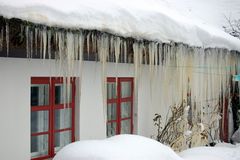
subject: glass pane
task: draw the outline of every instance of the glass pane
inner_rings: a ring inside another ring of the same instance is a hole
[[[48,131],[49,127],[48,125],[49,123],[49,112],[47,111],[35,111],[31,112],[31,133],[44,132]]]
[[[121,105],[121,118],[126,118],[131,117],[131,102],[122,102]]]
[[[110,103],[112,104],[108,104],[107,107],[107,120],[116,120],[116,115],[117,113],[116,108],[117,110],[116,103]]]
[[[63,132],[59,132],[55,133],[55,146],[54,144],[55,148],[54,149],[56,153],[58,151],[66,145],[70,143],[71,143],[71,131],[65,131]]]
[[[131,120],[129,119],[127,120],[122,120],[121,123],[121,134],[131,134]]]
[[[38,106],[49,105],[49,85],[47,84],[32,84],[31,87],[31,106]]]
[[[46,134],[47,135],[31,136],[31,156],[32,158],[37,157],[48,155],[48,135]]]
[[[116,97],[116,83],[114,82],[108,82],[107,85],[107,99],[115,99]]]
[[[55,129],[60,129],[71,128],[72,116],[72,109],[70,108],[67,108],[63,109],[58,109],[54,111],[54,115]]]
[[[110,123],[107,123],[107,137],[110,137],[116,135],[116,123],[114,122]]]
[[[131,97],[131,82],[121,82],[121,96],[122,98]]]
[[[68,86],[70,85],[64,84],[56,84],[55,87],[55,104],[59,104],[70,103],[72,99],[72,85]]]

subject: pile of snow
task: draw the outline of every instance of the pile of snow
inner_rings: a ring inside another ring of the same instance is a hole
[[[190,149],[185,150],[178,155],[170,148],[154,140],[145,137],[134,135],[118,135],[102,140],[88,140],[75,142],[66,146],[61,150],[57,153],[53,160],[240,160],[240,145],[234,145],[226,143],[220,143],[213,147],[197,147]]]
[[[196,20],[196,16],[191,16],[191,12],[188,16],[183,15],[167,5],[164,0],[114,0],[61,0],[57,1],[49,0],[7,0],[0,0],[0,15],[1,15],[7,18],[18,18],[36,23],[45,24],[51,26],[57,26],[70,28],[93,29],[104,31],[126,37],[132,37],[138,39],[144,39],[156,41],[168,42],[172,41],[185,43],[193,46],[227,48],[231,50],[240,50],[240,40],[229,35],[222,31],[222,30]],[[206,15],[211,15],[210,11],[215,10],[213,9],[206,13]],[[217,6],[217,1],[215,1]]]
[[[223,144],[217,144],[216,147],[197,147],[189,149],[184,151],[179,154],[183,159],[188,160],[240,160],[240,146],[238,145],[233,145],[225,143],[226,144],[222,143]]]
[[[135,135],[119,135],[103,140],[89,140],[76,142],[68,145],[61,150],[57,153],[53,160],[182,160],[172,149],[154,140],[147,138]]]

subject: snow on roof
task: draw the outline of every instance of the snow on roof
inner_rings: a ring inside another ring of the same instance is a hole
[[[202,22],[203,23],[207,24],[212,25],[221,29],[223,29],[223,26],[227,26],[229,25],[226,18],[229,18],[233,20],[235,19],[239,19],[240,15],[240,1],[238,0],[159,0],[165,5],[169,8],[178,12],[185,16],[187,18],[195,19]]]
[[[57,1],[51,0],[20,0],[22,1],[14,0],[0,0],[0,15],[1,15],[7,18],[18,18],[36,23],[45,24],[51,26],[56,26],[68,28],[94,29],[111,33],[126,37],[132,37],[138,39],[145,39],[153,41],[170,42],[170,41],[186,43],[192,46],[226,48],[232,50],[236,50],[240,51],[240,40],[229,35],[220,29],[196,20],[195,17],[190,14],[186,16],[176,12],[173,7],[169,7],[164,0],[96,0],[61,0]],[[210,15],[212,13],[205,13]]]
[[[53,160],[184,160],[178,156],[171,148],[164,145],[154,140],[145,137],[134,135],[118,135],[102,140],[88,140],[75,142],[70,144],[66,146],[57,153]]]

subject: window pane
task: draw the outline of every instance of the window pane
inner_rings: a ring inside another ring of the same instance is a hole
[[[131,97],[131,82],[121,82],[121,96],[122,98]]]
[[[47,135],[31,136],[31,156],[32,158],[42,156],[48,155],[48,135],[46,134]]]
[[[116,123],[114,122],[110,123],[107,123],[107,137],[110,137],[116,135]]]
[[[72,99],[72,85],[68,86],[70,85],[64,84],[56,84],[55,87],[55,104],[59,104],[70,103]]]
[[[49,127],[48,124],[49,126],[49,112],[47,111],[35,111],[31,112],[31,133],[44,132],[48,131]]]
[[[116,97],[116,83],[114,82],[108,82],[107,85],[107,99],[115,99]]]
[[[32,84],[31,87],[31,106],[38,106],[49,105],[49,85],[47,84]]]
[[[110,103],[112,104],[108,104],[107,107],[107,120],[116,120],[117,113],[116,108],[117,110],[116,103]]]
[[[122,102],[121,105],[121,118],[126,118],[131,117],[131,102]]]
[[[131,120],[129,119],[127,120],[122,120],[121,123],[121,134],[131,134]]]
[[[55,145],[53,146],[55,146],[54,151],[55,149],[55,152],[59,151],[61,148],[70,143],[71,143],[71,131],[66,131],[62,132],[59,132],[55,133],[55,140],[54,138],[55,142],[54,140]]]
[[[72,109],[70,108],[67,108],[63,109],[58,109],[54,111],[54,115],[55,129],[60,129],[71,128],[72,113]]]

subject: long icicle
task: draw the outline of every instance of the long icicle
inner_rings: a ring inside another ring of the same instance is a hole
[[[47,31],[45,27],[42,31],[42,35],[43,49],[43,59],[46,59],[47,47]]]
[[[38,28],[36,26],[34,34],[34,37],[35,41],[34,39],[35,43],[34,41],[35,45],[35,55],[37,55],[38,47]]]
[[[51,30],[48,30],[47,34],[47,38],[48,52],[48,58],[51,59],[51,39],[52,33],[51,35]]]
[[[7,53],[7,58],[9,55],[9,24],[10,23],[6,22],[6,39]]]
[[[3,34],[4,28],[2,27],[0,31],[0,53],[3,49]]]
[[[26,26],[25,29],[26,45],[26,50],[27,58],[30,58],[29,51],[29,26]]]

